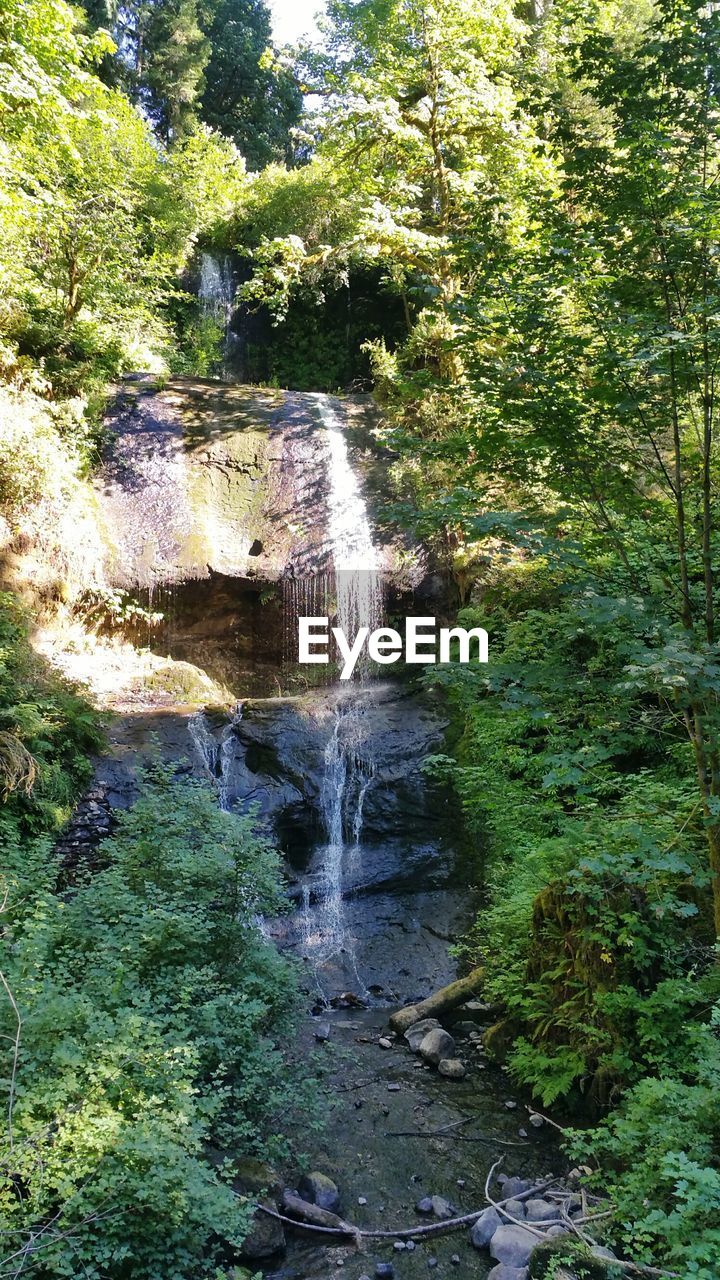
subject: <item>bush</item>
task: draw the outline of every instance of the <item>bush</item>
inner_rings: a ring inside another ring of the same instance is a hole
[[[214,1276],[216,1267],[236,1256],[252,1212],[232,1191],[233,1159],[250,1155],[274,1158],[283,1152],[282,1139],[272,1136],[278,1115],[303,1094],[273,1041],[280,1028],[286,1033],[294,998],[293,974],[259,930],[259,913],[279,909],[278,856],[254,830],[252,819],[220,812],[210,789],[191,780],[178,781],[168,769],[156,768],[146,777],[140,797],[101,852],[107,867],[81,883],[71,897],[60,898],[34,884],[20,858],[10,870],[6,935],[11,959],[7,976],[22,1018],[10,1137],[2,1151],[3,1184],[0,1201],[8,1258],[33,1232],[43,1248],[43,1273],[48,1276],[162,1278]],[[15,1023],[6,1001],[3,1031],[13,1039]]]

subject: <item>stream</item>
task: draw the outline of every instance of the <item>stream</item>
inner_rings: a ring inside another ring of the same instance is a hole
[[[162,624],[146,628],[141,642],[156,654],[190,663],[231,689],[236,702],[213,705],[155,697],[124,707],[118,698],[109,754],[99,763],[97,781],[111,809],[132,803],[135,767],[153,741],[163,757],[211,781],[222,809],[241,812],[252,806],[283,851],[291,910],[279,919],[259,921],[264,933],[301,962],[306,1015],[290,1054],[315,1063],[323,1081],[328,1126],[322,1132],[288,1130],[312,1168],[328,1174],[341,1190],[343,1214],[359,1226],[390,1230],[421,1223],[414,1204],[424,1196],[444,1196],[460,1214],[482,1208],[488,1167],[502,1154],[505,1172],[530,1177],[553,1172],[554,1147],[547,1129],[527,1127],[527,1112],[501,1069],[487,1062],[480,1038],[491,1014],[480,1002],[456,1015],[454,1031],[464,1079],[445,1079],[385,1032],[392,1008],[423,998],[456,976],[450,949],[473,913],[450,798],[425,770],[426,757],[442,750],[448,720],[441,695],[400,677],[380,678],[359,662],[351,682],[297,680],[292,651],[299,615],[326,616],[352,638],[360,625],[373,629],[402,612],[439,612],[444,587],[421,549],[407,549],[382,517],[382,493],[368,480],[378,468],[364,432],[365,409],[328,396],[273,393],[180,379],[163,390],[143,388],[117,412],[115,454],[107,461],[101,499],[125,585],[162,609]],[[429,1274],[485,1277],[493,1264],[487,1252],[474,1249],[465,1230],[395,1250],[393,1240],[366,1241],[361,1249],[299,1231],[288,1234],[286,1252],[257,1260],[267,1280],[359,1280],[390,1260],[400,1280]],[[223,291],[228,281],[207,267],[204,288]]]

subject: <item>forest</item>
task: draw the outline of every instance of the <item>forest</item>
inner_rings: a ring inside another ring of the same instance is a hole
[[[561,1126],[559,1163],[582,1170],[583,1195],[599,1197],[606,1261],[562,1235],[529,1276],[720,1278],[720,446],[720,6],[713,0],[329,0],[318,39],[278,49],[265,0],[0,0],[0,1081],[0,1276],[108,1280],[248,1280],[260,1271],[242,1255],[255,1204],[237,1189],[238,1163],[301,1161],[305,1132],[322,1126],[323,1071],[288,1049],[303,1009],[302,975],[257,922],[285,910],[282,855],[254,814],[222,811],[209,784],[156,760],[88,866],[60,860],[55,851],[112,732],[112,715],[38,650],[34,637],[61,614],[89,628],[87,570],[97,478],[108,448],[107,408],[126,376],[220,381],[227,346],[224,321],[197,298],[200,255],[234,263],[241,383],[266,392],[371,397],[389,521],[441,566],[451,626],[488,629],[490,661],[409,674],[443,704],[449,728],[422,763],[428,783],[450,797],[451,823],[463,836],[467,921],[450,952],[459,974],[482,973],[482,999],[496,1012],[483,1044],[509,1087]],[[142,607],[92,586],[95,611]],[[317,1276],[365,1276],[363,1260]]]

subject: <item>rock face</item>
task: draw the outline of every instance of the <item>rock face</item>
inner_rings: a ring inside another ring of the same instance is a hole
[[[437,1067],[442,1059],[451,1059],[455,1050],[455,1043],[453,1037],[446,1031],[439,1027],[428,1032],[421,1042],[419,1050],[421,1057],[430,1064]]]

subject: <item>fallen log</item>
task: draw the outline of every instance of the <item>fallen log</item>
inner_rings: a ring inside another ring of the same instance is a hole
[[[305,1224],[309,1227],[320,1228],[339,1234],[349,1235],[353,1236],[357,1234],[357,1228],[346,1222],[337,1215],[314,1204],[304,1200],[286,1189],[282,1197],[282,1210],[299,1225]],[[262,1212],[269,1212],[261,1203],[258,1207]]]
[[[389,1024],[393,1031],[402,1034],[415,1023],[425,1018],[437,1017],[473,998],[481,987],[484,976],[484,970],[478,967],[465,977],[451,983],[417,1004],[406,1006],[396,1011],[389,1019]]]

